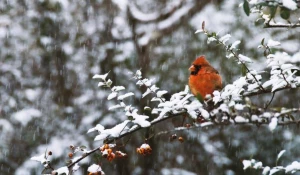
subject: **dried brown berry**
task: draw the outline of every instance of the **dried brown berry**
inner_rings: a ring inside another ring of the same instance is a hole
[[[178,139],[181,143],[185,141],[184,140],[183,137],[179,137]]]
[[[69,153],[68,156],[70,158],[74,157],[73,156],[73,153]]]

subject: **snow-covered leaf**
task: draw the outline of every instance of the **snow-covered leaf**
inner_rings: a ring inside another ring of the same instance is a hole
[[[292,64],[283,64],[279,67],[284,71],[282,72],[287,72],[284,70],[288,70],[293,69],[299,70],[299,68]]]
[[[134,77],[136,79],[141,79],[142,78],[142,74],[140,70],[137,70]]]
[[[96,74],[91,78],[96,79],[100,79],[104,81],[105,81],[106,77],[107,77],[108,73],[102,75]]]
[[[98,87],[106,86],[106,83],[102,82],[99,82],[98,85]]]
[[[272,121],[269,123],[269,127],[270,131],[274,131],[276,128],[278,124],[278,118],[274,117],[270,120]]]
[[[102,124],[98,124],[93,128],[89,129],[87,133],[93,132],[96,131],[100,132],[104,130],[105,129],[104,126],[100,125]]]
[[[114,88],[113,86],[111,90],[115,92],[120,91],[125,89],[125,87],[123,86],[114,86]]]
[[[213,100],[214,104],[216,104],[222,100],[221,95],[220,97],[220,92],[218,91],[214,91],[213,94]]]
[[[63,174],[68,175],[69,174],[69,170],[67,166],[63,166],[65,167],[62,167],[54,171],[58,174],[56,175],[62,175]]]
[[[272,168],[269,173],[269,175],[272,175],[280,171],[283,171],[280,169]]]
[[[144,111],[151,111],[151,108],[147,106],[145,106],[144,109]]]
[[[266,166],[263,170],[262,175],[268,175],[269,171],[270,171],[270,167],[268,166]]]
[[[155,92],[160,88],[156,87],[156,85],[152,85],[150,88],[150,90],[153,92]]]
[[[119,104],[109,107],[109,110],[113,110],[116,109],[121,108],[123,107]]]
[[[293,161],[295,162],[291,162],[293,163],[291,164],[287,166],[286,165],[285,172],[286,173],[293,173],[295,171],[299,171],[300,169],[300,162],[296,161]]]
[[[148,87],[145,93],[144,91],[143,95],[142,93],[142,98],[143,98],[152,92]]]
[[[94,141],[101,141],[107,138],[108,136],[108,134],[104,133],[102,133],[98,135],[94,138]]]
[[[223,43],[225,44],[231,37],[231,35],[230,34],[226,34],[226,35],[220,38],[219,40]]]
[[[202,118],[209,119],[210,116],[207,110],[203,109],[200,109],[201,115],[204,117]]]
[[[120,95],[118,98],[118,100],[122,100],[126,98],[134,95],[134,93],[130,92],[123,95]]]
[[[230,50],[235,49],[237,48],[235,47],[241,43],[241,42],[242,41],[238,40],[236,41],[231,45]]]
[[[269,39],[267,45],[269,48],[274,48],[272,47],[280,46],[281,43],[277,41],[275,41],[271,39]]]
[[[95,173],[96,175],[97,172],[101,172],[102,170],[102,168],[98,165],[94,164],[90,166],[89,166],[87,171],[91,173]]]
[[[131,121],[130,120],[126,120],[121,123],[113,127],[113,128],[102,130],[100,134],[96,136],[94,140],[96,141],[103,140],[109,137],[113,137],[113,138],[117,137],[123,133],[123,132],[127,132],[129,128],[128,128],[127,124]]]
[[[197,30],[196,30],[195,34],[203,32],[203,30],[201,29]]]
[[[165,94],[169,92],[165,90],[159,90],[161,91],[157,91],[156,95],[157,93],[157,97],[161,97]]]
[[[295,1],[291,0],[282,0],[282,2],[283,6],[291,10],[296,10],[297,8],[297,3]]]
[[[276,83],[274,83],[272,88],[272,92],[276,91],[278,89],[285,87],[287,84],[288,83],[284,80],[282,80],[278,79],[281,81],[276,81]]]
[[[77,162],[73,167],[72,170],[75,171],[79,170],[80,167]]]
[[[213,37],[208,37],[207,42],[209,44],[214,41],[217,41],[217,39]]]
[[[50,162],[46,159],[45,154],[45,153],[39,156],[35,156],[30,158],[32,160],[40,162],[42,165],[47,166],[47,163]]]
[[[244,170],[250,167],[251,167],[252,164],[250,160],[243,160],[242,162],[244,167],[243,168]]]
[[[240,123],[248,122],[248,119],[245,118],[241,116],[237,116],[234,118],[235,122]]]
[[[239,61],[241,61],[243,63],[252,63],[253,62],[251,58],[248,57],[241,54],[238,55]]]
[[[263,165],[262,162],[256,162],[253,167],[254,169],[258,169],[262,168]]]
[[[234,57],[234,54],[232,53],[228,53],[230,54],[226,55],[226,59],[227,57],[229,59]]]
[[[117,97],[118,92],[117,94],[117,92],[113,92],[109,94],[107,98],[109,100],[113,99],[113,98]]]
[[[243,110],[244,109],[244,105],[242,104],[235,104],[234,107],[236,110]]]
[[[149,116],[143,115],[141,115],[137,113],[137,109],[135,109],[132,113],[132,118],[133,116],[134,120],[132,120],[132,122],[137,124],[141,126],[142,127],[148,127],[152,124],[150,122],[146,120],[147,118],[148,120]]]
[[[277,156],[277,162],[281,157],[286,151],[287,150],[284,150],[280,151],[280,152]]]
[[[109,78],[106,83],[106,84],[109,88],[112,84],[112,82]]]

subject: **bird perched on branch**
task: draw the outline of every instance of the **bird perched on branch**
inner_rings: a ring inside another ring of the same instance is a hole
[[[205,56],[200,56],[194,61],[189,69],[190,73],[189,82],[189,86],[191,91],[199,100],[203,102],[203,101],[208,94],[212,95],[212,93],[216,90],[221,90],[222,86],[222,81],[221,77],[216,69],[213,68],[206,59]]]

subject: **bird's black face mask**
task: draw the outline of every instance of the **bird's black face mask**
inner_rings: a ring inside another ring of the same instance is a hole
[[[201,69],[201,65],[193,65],[194,69],[195,70],[192,70],[190,74],[193,75],[197,75],[200,69]]]

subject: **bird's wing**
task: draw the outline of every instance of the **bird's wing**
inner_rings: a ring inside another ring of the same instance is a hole
[[[214,68],[209,66],[209,68],[208,66],[205,70],[205,73],[214,73],[219,74],[219,72],[215,69]]]

